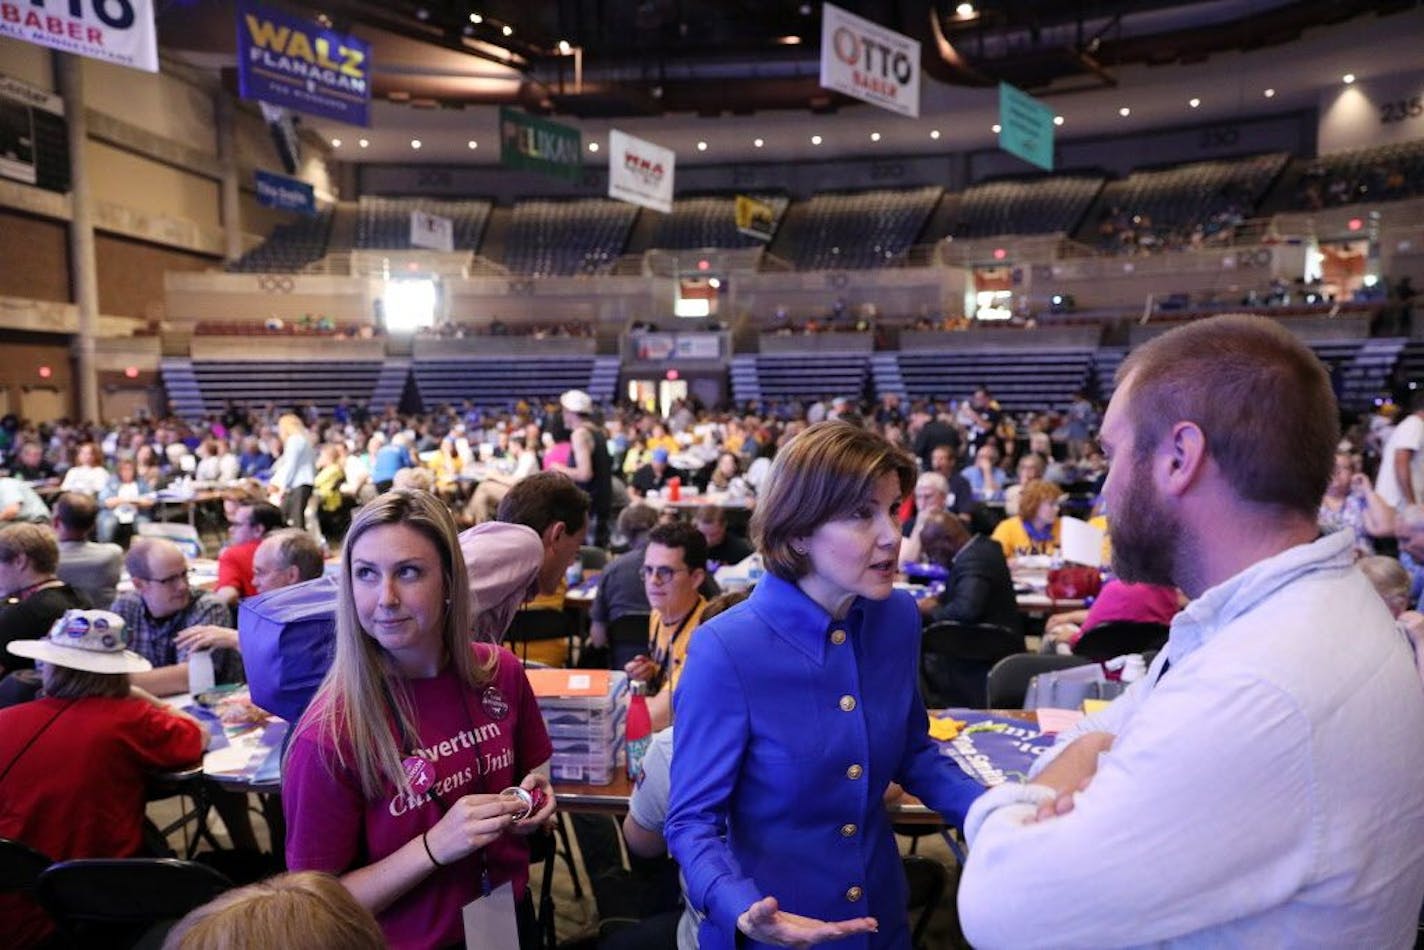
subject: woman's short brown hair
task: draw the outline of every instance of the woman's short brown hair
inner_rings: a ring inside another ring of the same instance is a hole
[[[177,923],[164,940],[163,950],[237,950],[249,947],[299,947],[308,950],[380,950],[387,944],[374,917],[332,875],[310,871],[284,874],[224,894],[194,910]]]
[[[1275,320],[1256,316],[1233,314],[1193,321],[1137,347],[1117,371],[1119,387],[1131,377],[1131,422],[1136,453],[1142,458],[1151,453],[1177,422],[1195,423],[1204,435],[1208,452],[1240,499],[1314,516],[1328,484],[1339,439],[1338,411],[1328,372],[1309,347]]]
[[[45,696],[54,699],[76,699],[88,697],[123,698],[130,695],[132,685],[128,673],[104,673],[81,670],[45,662],[41,675]]]
[[[1035,479],[1025,483],[1020,490],[1018,511],[1021,519],[1026,522],[1031,521],[1036,517],[1039,507],[1046,502],[1056,502],[1063,497],[1064,492],[1057,484],[1041,479]]]
[[[829,421],[813,425],[794,437],[777,453],[751,520],[751,534],[768,570],[786,580],[797,580],[810,570],[809,558],[795,550],[792,543],[812,535],[823,524],[847,515],[872,496],[876,482],[887,473],[897,476],[901,496],[911,492],[917,472],[913,458],[879,435],[842,421]]]

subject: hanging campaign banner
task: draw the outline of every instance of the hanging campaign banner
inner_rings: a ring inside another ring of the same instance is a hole
[[[672,210],[673,185],[675,154],[672,150],[661,147],[616,130],[611,130],[609,136],[609,196],[666,213]]]
[[[1053,110],[1010,84],[1000,82],[999,89],[1000,97],[999,144],[1002,149],[1047,171],[1053,171],[1054,131]]]
[[[239,88],[242,98],[252,99],[359,126],[369,125],[370,91],[370,46],[358,39],[244,0],[238,7],[237,47]]]
[[[771,203],[751,196],[737,195],[735,199],[734,215],[737,230],[743,234],[768,243],[773,237],[776,219],[776,210]]]
[[[450,253],[454,248],[453,223],[451,219],[435,215],[419,210],[412,210],[411,215],[410,244],[414,247],[418,247]]]
[[[820,67],[820,85],[904,115],[918,118],[920,94],[920,43],[908,37],[827,3],[823,7],[823,22]]]
[[[255,184],[257,200],[263,206],[311,215],[316,213],[314,190],[310,184],[295,179],[258,169],[255,173]]]
[[[87,5],[77,0],[71,0],[66,4],[53,3],[47,6],[40,0],[22,4],[19,0],[4,0],[0,5],[0,36],[6,36],[58,50],[150,72],[159,72],[153,5],[147,0],[95,0]]]
[[[529,115],[507,107],[500,107],[501,163],[508,168],[533,171],[551,175],[571,181],[580,181],[582,173],[581,160],[582,144],[580,132],[576,129]]]

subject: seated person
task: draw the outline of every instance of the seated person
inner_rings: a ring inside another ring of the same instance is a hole
[[[28,483],[20,479],[11,477],[0,477],[0,524],[15,521],[33,523],[43,523],[49,520],[50,515],[49,508]]]
[[[46,638],[10,641],[8,660],[43,661],[44,698],[0,710],[0,801],[0,837],[17,840],[54,859],[135,857],[143,851],[143,824],[148,774],[189,766],[202,758],[207,732],[195,719],[130,686],[130,675],[149,670],[149,662],[125,648],[127,639],[123,620],[106,611],[76,611]],[[7,947],[39,946],[53,928],[49,918],[26,900],[8,894],[0,896],[0,912],[5,922]]]
[[[977,503],[974,489],[964,475],[959,472],[957,458],[949,446],[940,444],[930,451],[930,471],[937,473],[946,479],[948,492],[945,507],[967,522],[973,517],[977,507]]]
[[[694,524],[703,535],[707,544],[707,570],[714,573],[719,566],[739,563],[754,552],[752,545],[740,535],[729,531],[725,512],[721,506],[709,503],[698,508],[694,516]]]
[[[58,577],[59,547],[54,531],[49,526],[24,523],[0,524],[0,648],[14,640],[32,638],[45,633],[68,609],[90,607],[83,595]],[[0,674],[21,670],[29,673],[21,676],[23,683],[10,680],[0,692],[0,705],[29,700],[38,688],[38,679],[33,677],[33,662],[22,657],[0,653]]]
[[[239,600],[258,593],[253,581],[253,561],[254,555],[263,538],[285,526],[283,513],[275,506],[266,502],[238,507],[230,527],[230,542],[219,555],[217,581],[213,596],[230,608],[235,608]]]
[[[253,583],[257,595],[321,577],[325,567],[322,549],[309,533],[301,529],[283,528],[265,537],[259,544],[253,558]],[[239,650],[238,631],[230,627],[202,624],[182,629],[176,636],[176,647],[181,653],[210,649]]]
[[[651,612],[641,572],[648,535],[657,522],[657,512],[648,505],[636,503],[624,508],[617,520],[617,533],[626,539],[629,549],[611,560],[600,576],[595,597],[590,609],[590,627],[588,643],[594,647],[608,647],[608,626],[625,616]]]
[[[1360,559],[1356,564],[1380,594],[1399,628],[1409,639],[1413,650],[1415,666],[1424,681],[1424,615],[1412,609],[1410,595],[1412,580],[1409,574],[1397,560],[1385,556],[1371,555]]]
[[[193,591],[189,586],[187,558],[171,540],[153,537],[137,537],[124,558],[135,589],[117,597],[111,609],[126,622],[132,648],[152,664],[152,671],[135,674],[135,684],[158,696],[176,695],[188,691],[188,650],[178,648],[178,633],[196,625],[231,626],[231,610],[209,593]],[[241,659],[235,650],[217,649],[212,657],[217,682],[236,682],[242,679]]]
[[[1000,543],[1006,559],[1032,555],[1050,555],[1058,552],[1060,540],[1059,506],[1064,493],[1060,487],[1044,480],[1037,480],[1024,485],[1020,496],[1021,514],[1004,520],[995,527],[991,538]]]
[[[91,606],[107,609],[113,601],[122,572],[123,550],[116,544],[89,541],[97,522],[98,508],[93,498],[80,493],[62,493],[54,506],[53,526],[57,536],[59,549],[58,577],[83,594]]]
[[[649,620],[648,653],[636,657],[624,667],[629,679],[647,682],[650,693],[648,707],[654,731],[666,728],[672,717],[671,701],[686,659],[688,646],[699,624],[706,601],[698,591],[706,575],[706,543],[702,534],[686,521],[655,527],[649,535],[642,571],[647,597],[653,611]]]
[[[1331,479],[1322,498],[1317,519],[1322,531],[1347,530],[1353,534],[1357,551],[1363,556],[1374,554],[1374,538],[1390,536],[1394,530],[1394,512],[1374,490],[1368,476],[1359,471],[1359,458],[1348,452],[1336,452]]]
[[[1129,582],[1114,579],[1107,582],[1088,608],[1056,614],[1046,622],[1041,649],[1043,653],[1070,653],[1082,636],[1095,627],[1108,621],[1129,621],[1169,625],[1183,605],[1183,598],[1175,587]]]
[[[912,564],[920,561],[923,557],[921,532],[926,519],[930,514],[946,512],[949,492],[948,482],[940,473],[926,472],[918,476],[913,493],[915,518],[901,526],[905,539],[901,545],[900,564]]]
[[[994,624],[1021,635],[1022,623],[1012,579],[1002,549],[990,539],[971,532],[958,518],[941,510],[926,516],[920,533],[924,559],[947,568],[950,574],[939,597],[925,597],[919,601],[920,610],[929,622],[950,621],[968,624]]]
[[[45,457],[43,446],[37,441],[25,441],[20,445],[8,467],[8,474],[13,478],[32,483],[47,483],[58,480],[53,465]]]
[[[670,480],[679,474],[669,465],[669,452],[664,448],[652,449],[649,462],[636,470],[627,486],[632,497],[641,499],[653,491],[662,491]]]
[[[118,541],[124,545],[136,529],[136,525],[151,520],[148,513],[155,503],[152,494],[158,488],[153,474],[142,472],[134,460],[125,458],[117,462],[115,471],[99,494],[98,540],[102,542]]]
[[[1033,481],[1044,479],[1048,466],[1046,457],[1035,452],[1028,452],[1017,461],[1015,483],[1004,490],[1004,498],[1005,514],[1011,516],[1019,514],[1020,495],[1024,486]]]
[[[975,499],[980,502],[994,502],[1003,501],[1005,489],[1010,480],[1007,474],[999,467],[1000,454],[998,448],[990,442],[979,447],[975,454],[974,465],[963,473],[974,494]]]
[[[166,935],[162,950],[218,950],[235,944],[247,947],[304,947],[313,950],[383,950],[388,946],[376,920],[331,874],[307,871],[281,874],[255,884],[229,891],[187,914]]]

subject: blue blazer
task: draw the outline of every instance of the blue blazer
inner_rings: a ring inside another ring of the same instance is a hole
[[[793,583],[768,573],[748,600],[697,628],[674,699],[676,727],[666,839],[686,878],[688,901],[707,916],[699,935],[703,950],[734,947],[737,917],[762,896],[775,896],[783,910],[831,921],[863,916],[877,917],[880,932],[836,942],[845,948],[907,947],[906,888],[897,847],[881,797],[890,781],[897,781],[956,826],[982,788],[939,752],[927,733],[927,716],[916,686],[921,624],[913,599],[899,591],[883,602],[857,598],[844,620],[835,621]]]

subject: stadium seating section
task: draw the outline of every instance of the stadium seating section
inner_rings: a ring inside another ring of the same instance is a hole
[[[547,276],[607,273],[623,252],[637,213],[636,206],[611,199],[556,200],[522,200],[514,206],[506,239],[506,265],[512,273],[533,276]]]
[[[1062,174],[1031,179],[1003,180],[981,183],[968,188],[960,197],[952,233],[957,238],[972,238],[1016,234],[1074,233],[1104,185],[1105,175]]]
[[[492,202],[484,200],[441,200],[422,198],[393,198],[373,196],[364,196],[360,199],[355,244],[360,249],[410,250],[411,212],[417,210],[451,220],[453,225],[453,249],[477,251],[492,207]]]
[[[883,189],[851,193],[818,194],[791,209],[784,222],[774,252],[804,270],[867,269],[889,266],[904,255],[915,243],[943,193],[939,186],[911,189]]]
[[[242,273],[296,273],[315,261],[319,260],[326,254],[333,221],[333,212],[327,211],[314,216],[279,226],[265,242],[249,251],[228,267],[230,271]]]

